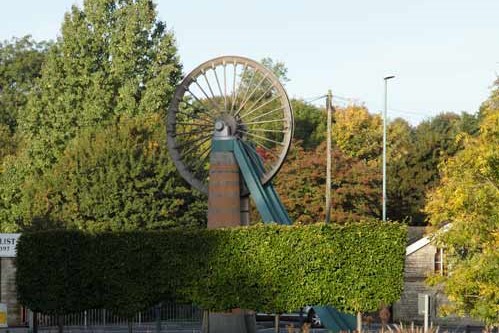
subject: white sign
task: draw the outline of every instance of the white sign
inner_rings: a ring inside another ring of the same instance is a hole
[[[7,308],[6,304],[4,304],[0,303],[0,327],[7,327]]]
[[[20,236],[20,234],[11,234],[3,233],[5,234],[0,234],[0,257],[16,257],[16,251],[18,239]]]

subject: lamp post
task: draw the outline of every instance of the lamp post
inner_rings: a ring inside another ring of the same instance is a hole
[[[395,78],[395,76],[391,75],[393,76],[388,76],[384,77],[385,86],[384,95],[384,101],[383,124],[383,158],[382,165],[383,163],[382,169],[383,175],[382,180],[383,184],[382,193],[382,220],[386,222],[386,203],[387,199],[386,192],[386,135],[387,113],[387,104],[388,100],[387,93],[387,86],[388,80]]]

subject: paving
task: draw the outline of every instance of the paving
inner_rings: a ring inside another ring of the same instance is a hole
[[[112,326],[86,327],[71,326],[63,328],[65,333],[103,333],[107,332],[114,333],[128,333],[128,327],[123,325],[114,325]],[[201,333],[201,328],[199,323],[180,323],[174,324],[168,323],[161,325],[160,333]],[[149,324],[134,325],[133,332],[136,333],[154,333],[158,332],[154,323]],[[266,322],[262,323],[258,323],[257,333],[274,333],[275,329],[272,322]],[[0,333],[31,333],[32,331],[27,328],[24,327],[20,328],[0,328]],[[58,333],[57,327],[46,328],[42,327],[37,331],[40,333]],[[291,324],[287,322],[281,322],[280,333],[289,333],[289,330],[285,326]],[[309,333],[324,333],[329,332],[325,329],[311,329]],[[298,333],[300,329],[296,328],[294,332]]]

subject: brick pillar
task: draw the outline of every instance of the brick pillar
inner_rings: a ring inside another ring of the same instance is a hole
[[[211,229],[223,227],[235,227],[249,224],[249,198],[240,199],[240,173],[239,168],[232,151],[211,151],[210,162],[208,205],[208,228]],[[232,309],[231,311],[223,313],[210,312],[207,317],[203,320],[203,332],[214,333],[252,333],[256,332],[256,324],[254,312],[240,309]]]
[[[8,317],[8,326],[16,326],[21,325],[21,307],[17,300],[17,296],[15,279],[16,269],[14,263],[14,258],[0,258],[0,302],[7,305]]]
[[[208,197],[208,229],[223,227],[235,227],[241,225],[240,181],[239,168],[232,152],[212,152],[210,158],[209,186],[208,187],[209,192]]]

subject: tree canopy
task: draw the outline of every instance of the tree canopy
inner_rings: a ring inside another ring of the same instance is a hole
[[[48,52],[36,94],[31,95],[21,121],[21,129],[30,140],[29,151],[35,167],[44,170],[57,160],[68,142],[75,137],[81,128],[97,126],[123,114],[135,115],[140,114],[164,113],[181,73],[173,34],[167,30],[166,24],[156,19],[155,5],[149,0],[126,1],[102,0],[86,0],[82,8],[75,6],[66,14],[61,29],[62,34]]]
[[[134,117],[151,116],[164,114],[174,88],[181,76],[181,67],[173,35],[157,17],[154,4],[149,0],[126,1],[100,0],[86,0],[81,8],[75,6],[65,15],[59,39],[53,43],[35,42],[30,37],[4,42],[0,48],[1,113],[0,136],[2,165],[0,169],[0,215],[5,219],[3,225],[30,225],[29,219],[46,212],[39,203],[29,203],[34,198],[44,197],[42,190],[65,163],[70,165],[70,156],[80,159],[86,148],[101,156],[105,152],[90,144],[84,147],[82,142],[109,132],[124,119],[132,122]],[[390,219],[405,220],[411,224],[425,224],[424,206],[426,193],[439,184],[438,164],[463,148],[463,141],[454,139],[464,133],[477,135],[479,118],[483,117],[483,112],[478,115],[443,113],[414,127],[400,119],[389,121],[388,128],[388,214]],[[370,113],[362,104],[338,108],[334,114],[333,139],[333,211],[341,215],[378,216],[381,204],[381,145],[382,137],[381,116]],[[285,164],[276,182],[282,197],[295,219],[300,222],[321,220],[324,205],[322,195],[325,182],[325,158],[323,143],[326,137],[326,114],[324,109],[298,99],[291,99],[296,121],[295,150]],[[288,71],[284,63],[265,57],[261,63],[271,69],[283,83],[289,82]],[[117,147],[127,145],[122,141],[108,141]],[[143,130],[149,133],[157,133],[155,126]],[[84,149],[72,155],[68,151],[69,145],[73,150]],[[136,138],[130,137],[130,144],[135,142]],[[301,200],[305,192],[309,199]]]
[[[499,251],[499,182],[499,88],[497,85],[490,98],[483,104],[481,124],[478,136],[463,135],[459,137],[465,148],[441,164],[442,179],[439,185],[429,194],[426,211],[433,226],[438,227],[450,222],[447,231],[438,233],[437,241],[445,250],[447,254],[449,272],[448,276],[433,279],[433,282],[442,282],[446,293],[452,302],[445,310],[460,314],[469,314],[491,325],[499,325]]]
[[[137,116],[122,116],[118,123],[109,125],[97,131],[86,129],[70,142],[57,162],[44,175],[25,184],[25,191],[28,199],[23,210],[30,213],[25,219],[32,223],[23,228],[42,230],[47,228],[47,222],[55,227],[92,231],[117,230],[154,230],[178,227],[191,228],[204,226],[206,222],[206,202],[201,195],[193,191],[187,183],[181,178],[163,146],[166,138],[163,124],[158,114]]]
[[[41,69],[47,49],[50,43],[34,41],[31,36],[25,36],[21,38],[13,38],[9,41],[0,42],[0,124],[9,128],[11,133],[15,132],[17,126],[19,114],[19,110],[23,109],[36,80],[41,74]]]
[[[126,1],[100,0],[86,0],[81,8],[74,6],[65,16],[59,38],[49,49],[44,59],[40,77],[35,84],[27,85],[26,107],[22,109],[16,134],[23,137],[23,147],[4,159],[0,176],[0,214],[2,231],[13,231],[31,228],[43,228],[39,221],[52,221],[52,225],[85,229],[109,230],[139,228],[156,229],[205,223],[205,203],[180,180],[166,152],[163,118],[175,87],[182,74],[173,34],[166,28],[166,24],[158,20],[153,2],[149,0]],[[101,226],[90,222],[100,220]],[[25,71],[18,66],[19,75]]]

